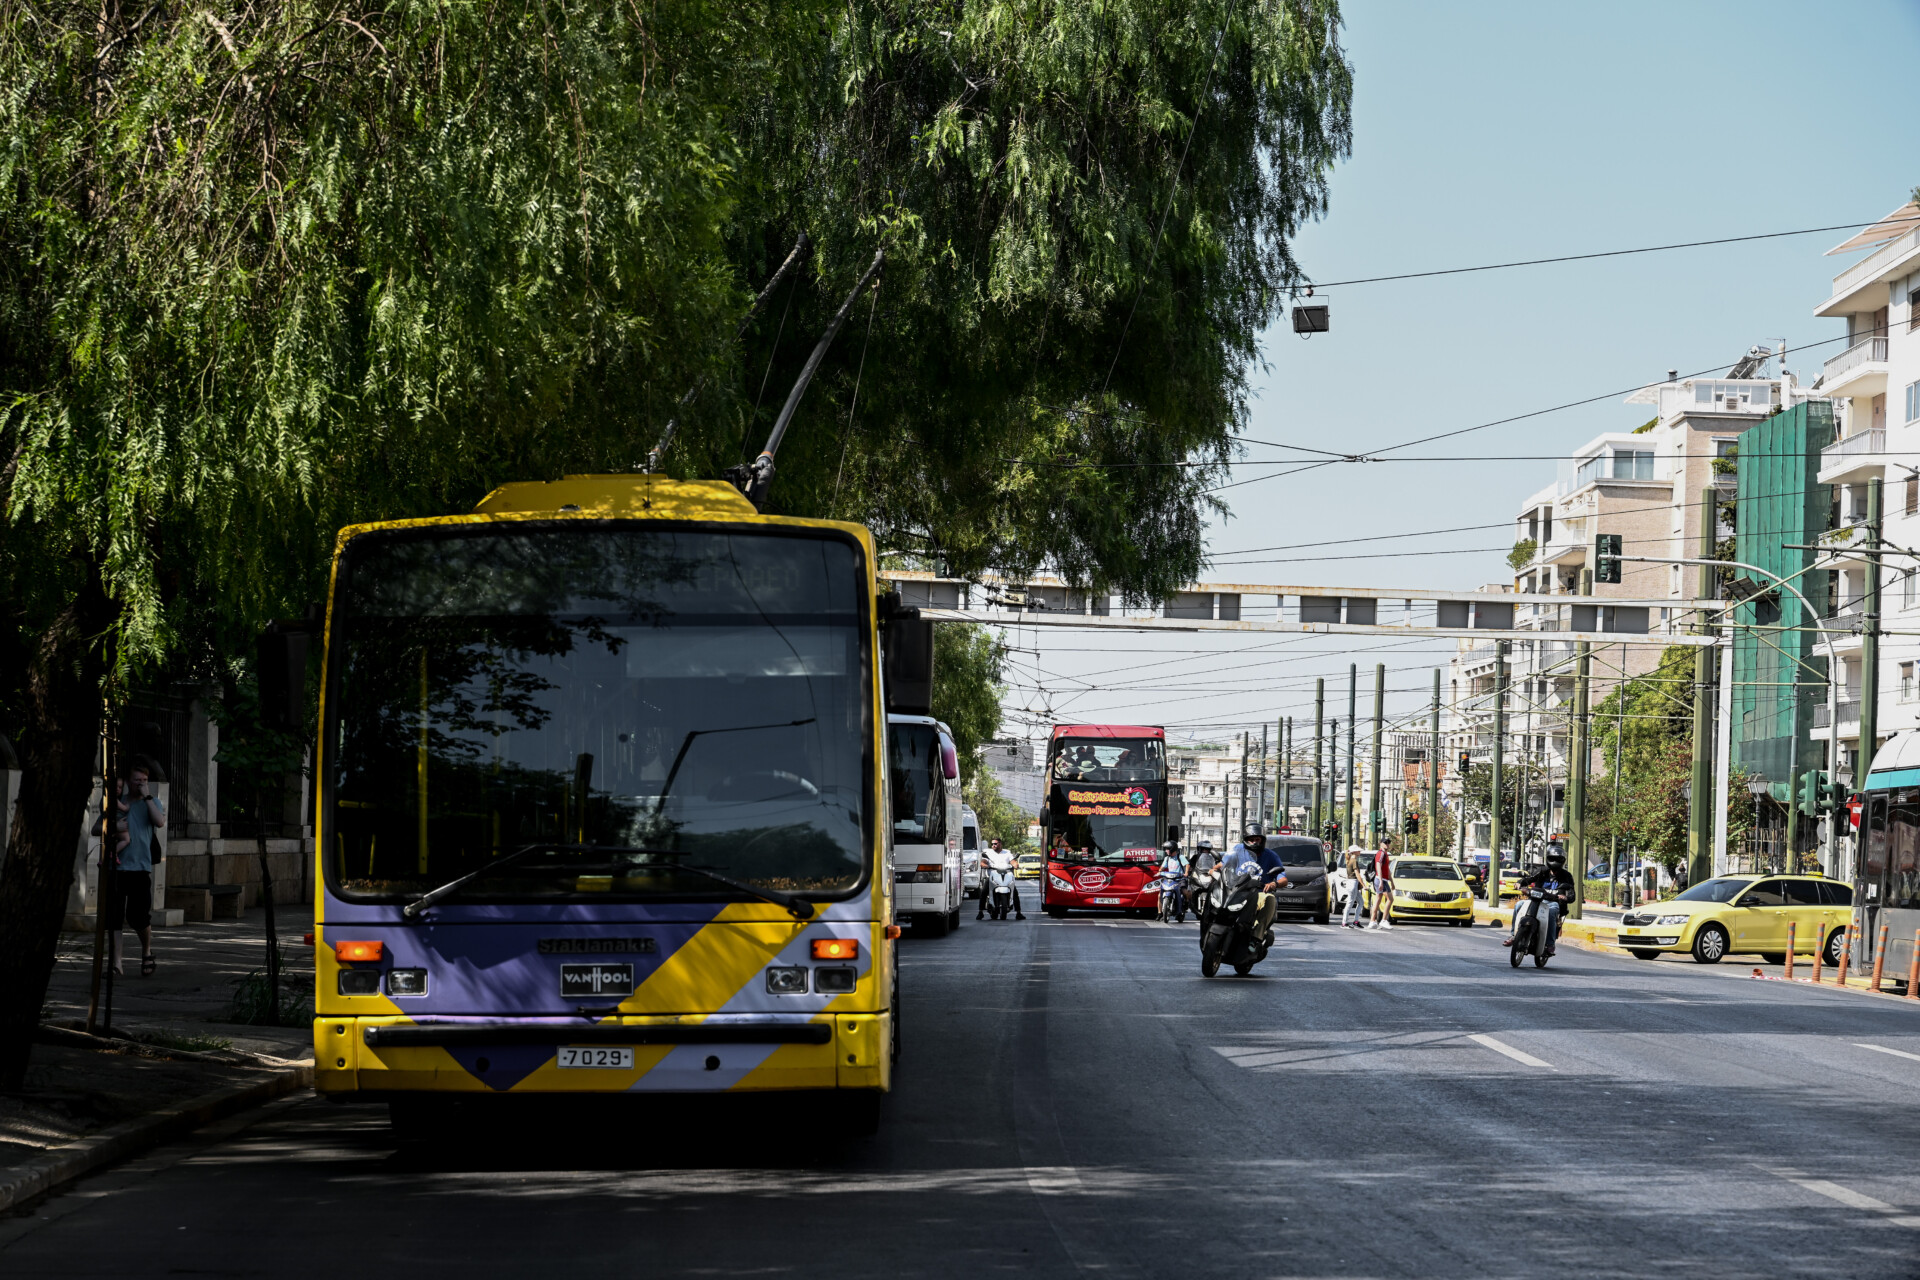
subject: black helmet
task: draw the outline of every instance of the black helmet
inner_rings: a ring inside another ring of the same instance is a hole
[[[1213,847],[1211,841],[1205,838],[1198,840],[1197,849],[1203,849],[1211,851]]]
[[[1264,833],[1259,822],[1255,821],[1246,823],[1243,833],[1243,839],[1264,839]]]
[[[1545,858],[1549,865],[1564,865],[1568,859],[1565,851],[1556,847],[1549,847]]]

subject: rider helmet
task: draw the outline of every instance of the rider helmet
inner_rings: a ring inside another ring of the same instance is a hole
[[[1246,823],[1243,833],[1243,842],[1264,841],[1264,833],[1260,823],[1256,821]]]

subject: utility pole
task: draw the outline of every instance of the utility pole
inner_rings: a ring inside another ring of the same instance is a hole
[[[1700,646],[1695,653],[1694,706],[1688,842],[1688,884],[1700,884],[1712,876],[1712,773],[1712,700],[1710,691],[1713,677],[1715,655],[1709,646]],[[1700,559],[1715,559],[1715,544],[1717,491],[1710,487],[1701,490]],[[1717,597],[1714,579],[1717,569],[1704,565],[1699,567],[1699,599]],[[1799,640],[1796,633],[1792,694],[1796,710],[1800,704],[1798,665]]]
[[[1610,827],[1611,832],[1609,866],[1608,906],[1614,907],[1619,905],[1616,900],[1618,888],[1619,840],[1622,743],[1624,734],[1624,707],[1627,685],[1624,679],[1616,684],[1616,730],[1612,777],[1613,791]]]
[[[1268,738],[1266,724],[1262,724],[1262,749],[1260,755],[1258,797],[1254,808],[1261,816],[1262,823],[1269,822],[1269,812],[1266,789],[1268,754]],[[1270,825],[1264,829],[1270,830]]]
[[[1374,687],[1373,736],[1371,763],[1369,814],[1369,833],[1372,847],[1379,848],[1383,818],[1381,803],[1381,774],[1383,738],[1384,694],[1385,665],[1377,663]]]
[[[1502,841],[1504,740],[1506,731],[1506,704],[1508,681],[1507,657],[1510,641],[1503,639],[1496,642],[1495,709],[1491,777],[1491,827],[1487,887],[1487,902],[1497,910],[1499,903],[1499,883]]]
[[[1244,831],[1244,826],[1247,820],[1247,776],[1250,736],[1249,732],[1243,731],[1242,767],[1240,773],[1239,802],[1239,825],[1231,829]],[[1229,830],[1227,837],[1230,840],[1234,838]]]
[[[1323,758],[1324,678],[1316,678],[1314,733],[1314,758],[1311,793],[1312,797],[1309,821],[1310,831],[1317,839],[1320,835],[1322,794]]]
[[[1328,821],[1336,821],[1336,815],[1339,811],[1341,771],[1339,760],[1339,735],[1340,721],[1336,716],[1330,723],[1330,736],[1328,750],[1328,772],[1327,815]],[[1345,836],[1350,840],[1351,833],[1346,831]]]
[[[1883,481],[1876,477],[1868,482],[1867,506],[1866,575],[1863,609],[1859,755],[1854,770],[1854,791],[1864,790],[1877,744],[1877,706],[1879,686],[1879,639],[1881,608],[1881,548],[1883,509]],[[1867,824],[1863,821],[1860,835],[1867,835]]]
[[[1354,812],[1356,781],[1357,668],[1357,664],[1350,664],[1347,728],[1345,818],[1343,829],[1350,845],[1359,842],[1355,839]]]
[[[1287,716],[1278,731],[1281,739],[1281,755],[1278,767],[1279,776],[1276,783],[1277,800],[1276,811],[1276,825],[1291,826],[1291,780],[1293,748],[1292,743],[1292,716]]]
[[[1429,858],[1437,857],[1437,816],[1439,805],[1439,779],[1440,746],[1441,672],[1437,667],[1433,675],[1433,691],[1429,749],[1427,753],[1427,794],[1425,820],[1427,827],[1426,853]]]
[[[1589,733],[1591,661],[1591,644],[1582,640],[1577,647],[1575,712],[1572,737],[1573,756],[1569,780],[1568,808],[1570,815],[1570,857],[1577,879],[1577,887],[1570,904],[1569,917],[1576,919],[1581,918],[1589,857],[1587,835],[1586,808],[1590,750]],[[1590,568],[1583,568],[1580,574],[1580,595],[1592,595],[1592,574]]]

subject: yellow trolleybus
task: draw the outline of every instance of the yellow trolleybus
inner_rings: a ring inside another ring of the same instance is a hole
[[[887,687],[926,690],[930,627],[878,590],[871,536],[859,525],[761,515],[732,485],[632,474],[502,486],[469,514],[351,527],[340,534],[325,614],[316,822],[316,1084],[321,1093],[391,1101],[402,1124],[436,1098],[545,1092],[816,1091],[870,1129],[896,1059],[894,929],[885,786]]]

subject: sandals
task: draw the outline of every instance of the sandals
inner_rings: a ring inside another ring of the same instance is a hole
[[[149,977],[154,974],[156,967],[156,959],[151,953],[142,957],[140,973],[144,977]]]

